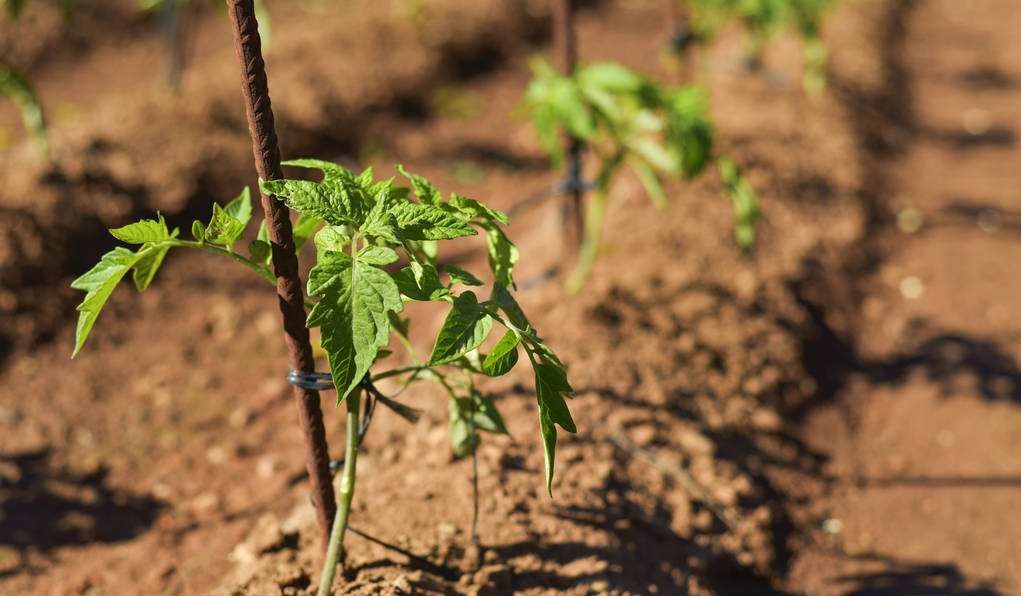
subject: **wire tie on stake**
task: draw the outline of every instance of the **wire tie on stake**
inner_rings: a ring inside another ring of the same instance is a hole
[[[297,371],[299,370],[290,369],[287,376],[287,381],[291,384],[308,390],[319,391],[326,391],[335,389],[331,373]]]

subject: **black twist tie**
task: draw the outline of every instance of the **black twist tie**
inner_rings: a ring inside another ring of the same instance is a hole
[[[582,192],[592,190],[596,188],[594,183],[584,179],[579,176],[570,176],[553,185],[552,194],[557,195],[578,192]]]
[[[305,372],[292,369],[288,372],[287,381],[291,384],[308,390],[319,391],[326,391],[335,389],[331,373],[313,372]]]

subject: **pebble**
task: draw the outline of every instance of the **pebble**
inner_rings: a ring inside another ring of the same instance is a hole
[[[909,276],[901,279],[899,286],[899,290],[902,296],[907,299],[912,300],[920,298],[924,292],[924,285],[921,279],[916,276]]]

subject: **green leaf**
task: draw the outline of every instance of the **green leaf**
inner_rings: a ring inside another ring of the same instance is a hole
[[[380,348],[386,346],[389,340],[389,318],[391,313],[398,313],[404,308],[397,285],[385,271],[367,263],[352,259],[344,253],[326,252],[320,254],[317,264],[309,273],[308,294],[322,296],[310,313],[307,321],[308,327],[321,327],[321,343],[328,356],[339,403],[345,399],[358,385],[374,361]]]
[[[203,240],[208,243],[225,246],[229,246],[236,242],[244,232],[245,224],[229,214],[227,210],[214,202],[213,207],[213,214],[211,220],[206,228]],[[249,218],[250,216],[250,204],[249,206]]]
[[[477,234],[476,230],[468,223],[439,207],[423,204],[402,201],[383,207],[382,200],[368,215],[360,231],[368,235],[382,237],[392,242],[403,240],[445,240]]]
[[[267,241],[256,239],[249,244],[249,250],[252,260],[258,262],[265,262],[270,258],[272,250],[271,246]]]
[[[391,248],[380,246],[367,246],[357,253],[357,260],[373,265],[384,266],[392,263],[398,260],[398,254]]]
[[[490,301],[494,303],[502,310],[509,320],[511,324],[520,329],[527,329],[531,328],[530,323],[519,305],[505,286],[498,283],[493,286]]]
[[[714,140],[714,131],[712,123],[709,119],[707,102],[703,91],[696,87],[685,87],[671,94],[665,139],[679,153],[681,170],[686,177],[692,177],[702,171],[711,157]]]
[[[627,161],[645,188],[650,198],[655,206],[662,209],[666,206],[666,196],[659,179],[655,172],[643,161],[636,159],[631,159]]]
[[[503,419],[489,395],[483,394],[473,389],[468,397],[454,397],[448,403],[449,416],[450,420],[449,424],[453,453],[458,457],[463,457],[471,453],[479,442],[478,431],[496,434],[509,434]]]
[[[244,226],[248,224],[252,215],[252,207],[250,189],[246,186],[239,195],[224,207],[224,211]]]
[[[301,180],[278,180],[268,181],[260,180],[260,186],[263,192],[282,198],[289,207],[302,214],[319,219],[333,225],[360,225],[364,199],[342,186]]]
[[[448,204],[450,206],[468,217],[477,217],[486,221],[495,222],[506,225],[509,220],[507,215],[499,210],[493,209],[476,200],[464,197],[455,193],[452,194]]]
[[[492,400],[491,396],[473,390],[472,395],[475,404],[474,421],[478,429],[497,434],[509,434],[503,419]]]
[[[169,246],[163,246],[161,247],[151,247],[139,252],[144,254],[133,266],[133,281],[138,291],[145,291],[151,283],[163,262],[166,255],[170,248]]]
[[[492,329],[492,319],[478,302],[474,292],[467,291],[454,298],[451,309],[439,333],[429,360],[430,365],[437,365],[453,361],[482,344]]]
[[[495,226],[486,227],[486,234],[489,264],[497,283],[514,288],[513,269],[519,258],[518,248],[514,245],[500,228]]]
[[[588,64],[579,70],[577,77],[583,87],[597,87],[611,93],[632,94],[638,93],[646,82],[643,76],[619,64],[608,62]]]
[[[36,146],[44,158],[48,157],[49,151],[47,136],[47,128],[40,100],[27,78],[0,63],[0,96],[6,96],[19,108],[25,127],[34,138]],[[8,0],[8,10],[15,16],[19,12],[23,0]]]
[[[450,291],[440,283],[439,275],[435,267],[428,263],[420,263],[416,261],[411,261],[408,266],[403,268],[393,275],[394,280],[402,294],[409,299],[417,301],[434,301],[446,299],[451,295]]]
[[[301,250],[308,238],[311,237],[322,223],[322,220],[312,215],[300,214],[293,227],[293,235],[295,242],[296,250]]]
[[[757,194],[741,173],[739,168],[729,159],[724,157],[719,159],[718,166],[734,210],[734,228],[735,240],[741,248],[746,250],[754,246],[758,222],[761,217],[761,212],[758,206]]]
[[[552,495],[552,482],[554,470],[557,434],[556,425],[571,433],[576,433],[576,427],[565,400],[573,390],[567,380],[564,367],[551,353],[538,353],[536,358],[532,360],[535,376],[536,393],[539,411],[540,429],[543,441],[546,466],[546,480],[548,492]]]
[[[124,242],[131,244],[143,244],[151,242],[158,242],[171,239],[172,237],[162,216],[158,216],[157,220],[146,219],[118,228],[110,229],[109,232],[116,238]]]
[[[440,193],[434,185],[425,178],[419,175],[409,173],[400,163],[396,167],[397,171],[410,180],[415,190],[416,196],[421,203],[434,206],[439,206],[442,202],[442,198]]]
[[[203,241],[205,237],[206,229],[205,224],[199,220],[195,220],[192,224],[191,231],[193,238],[198,241]]]
[[[454,265],[446,265],[445,269],[451,279],[452,283],[459,283],[470,286],[481,286],[485,284],[482,281],[469,272]]]
[[[314,243],[318,252],[343,252],[345,248],[351,241],[351,234],[349,226],[339,226],[327,225],[320,229],[315,235]]]
[[[86,292],[86,296],[78,306],[79,317],[76,329],[75,347],[72,356],[76,356],[82,348],[108,298],[126,273],[144,256],[144,250],[137,253],[122,247],[118,247],[104,255],[94,267],[71,283],[71,287]]]
[[[495,377],[504,375],[512,369],[516,364],[518,360],[518,352],[517,348],[521,338],[512,330],[508,330],[492,349],[482,362],[482,371],[488,376]]]

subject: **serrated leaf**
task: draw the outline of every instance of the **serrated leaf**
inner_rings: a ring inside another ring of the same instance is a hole
[[[392,313],[398,313],[404,308],[397,286],[385,271],[374,266],[352,259],[346,253],[320,253],[318,263],[309,273],[308,294],[322,296],[308,316],[308,327],[321,327],[321,344],[327,353],[340,404],[360,382],[374,361],[380,348],[386,346],[389,340],[389,318]]]
[[[143,244],[151,242],[158,242],[171,239],[171,235],[162,216],[158,216],[157,220],[145,219],[119,228],[109,229],[111,235],[120,240],[132,244]]]
[[[446,265],[445,269],[448,275],[450,276],[452,283],[459,283],[470,286],[481,286],[485,284],[471,273],[454,265]]]
[[[506,225],[509,220],[508,216],[501,211],[491,208],[476,200],[464,197],[454,193],[447,204],[468,217],[477,217],[487,221],[500,223]]]
[[[573,434],[577,430],[565,399],[573,391],[566,378],[566,371],[558,361],[540,353],[533,361],[537,401],[539,410],[540,430],[543,439],[546,468],[546,480],[548,492],[552,495],[552,482],[554,473],[557,433],[555,424]]]
[[[76,329],[73,357],[79,353],[99,316],[105,303],[125,274],[144,256],[144,252],[135,253],[125,247],[118,247],[103,255],[94,267],[71,283],[71,287],[86,292],[86,296],[78,306],[79,317]]]
[[[435,186],[422,176],[409,173],[400,163],[396,167],[398,172],[410,180],[415,190],[416,196],[420,202],[428,205],[437,206],[442,203],[442,196]]]
[[[498,342],[493,347],[482,363],[481,367],[484,374],[493,377],[501,376],[507,373],[515,366],[518,361],[519,354],[517,349],[520,342],[519,336],[512,330],[508,330]]]
[[[208,243],[225,246],[229,246],[236,242],[244,232],[245,224],[229,214],[226,209],[215,203],[213,205],[213,214],[208,226],[206,226],[203,240]]]
[[[451,295],[450,291],[440,281],[438,272],[434,266],[428,263],[421,263],[413,261],[393,275],[393,278],[399,289],[401,294],[412,300],[421,301],[430,301],[443,300]]]
[[[350,230],[348,226],[339,226],[327,225],[320,229],[315,235],[314,243],[318,252],[343,252],[351,240]]]
[[[453,361],[482,344],[492,329],[492,319],[478,302],[474,292],[467,291],[454,298],[451,309],[439,333],[429,360],[429,365],[437,365]]]
[[[361,229],[364,234],[382,237],[392,242],[403,240],[438,240],[451,239],[478,234],[476,230],[467,222],[438,207],[405,201],[401,201],[383,208],[377,206],[367,217]]]
[[[358,260],[372,265],[383,266],[390,264],[398,260],[398,255],[392,248],[381,246],[367,246],[357,253]]]
[[[359,196],[361,192],[353,192],[339,185],[333,185],[302,180],[278,180],[268,181],[260,180],[260,188],[266,193],[282,199],[292,209],[302,214],[319,219],[333,225],[351,225],[356,226],[361,223],[364,199]]]

